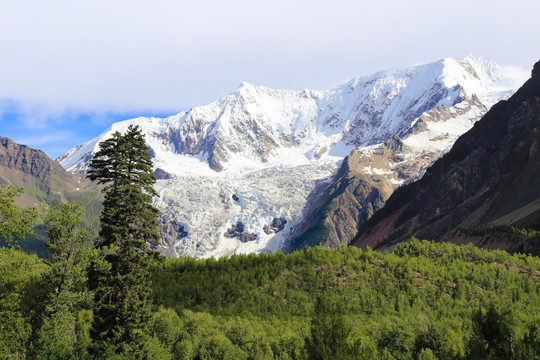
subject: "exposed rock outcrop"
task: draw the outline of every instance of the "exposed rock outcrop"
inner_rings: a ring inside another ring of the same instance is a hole
[[[251,233],[244,233],[244,224],[241,222],[236,222],[238,223],[234,226],[228,229],[226,233],[222,234],[226,237],[229,238],[237,238],[242,242],[247,243],[245,242],[253,241],[257,239],[257,234]]]
[[[271,235],[269,234],[274,234],[284,229],[287,223],[287,220],[283,218],[274,218],[271,224],[269,225],[264,225],[263,230],[266,234]]]
[[[0,185],[11,185],[24,188],[23,194],[15,200],[21,206],[47,206],[60,205],[67,202],[81,202],[85,209],[84,223],[93,236],[97,236],[99,229],[99,217],[102,209],[100,188],[94,185],[81,174],[72,174],[63,169],[59,164],[51,159],[43,152],[15,142],[5,137],[0,137]],[[41,256],[48,256],[44,244],[47,238],[44,229],[37,228],[34,235],[20,240],[20,245],[24,250],[34,252]]]
[[[155,172],[154,170],[154,177],[155,175],[156,179],[161,180],[171,179],[172,177],[172,175],[164,170],[160,168],[156,168]]]
[[[163,245],[167,244],[167,245],[176,243],[179,240],[188,236],[188,233],[183,225],[177,223],[173,221],[169,222],[161,220],[159,226],[159,231],[162,237]]]
[[[76,175],[69,173],[59,164],[48,157],[43,151],[34,149],[17,143],[8,138],[0,137],[0,183],[9,184],[27,189],[17,201],[22,205],[33,206],[37,204],[50,205],[60,204],[80,198],[76,194],[81,194],[87,190],[97,193],[96,188],[82,175]]]

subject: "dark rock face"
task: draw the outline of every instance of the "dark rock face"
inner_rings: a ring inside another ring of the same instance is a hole
[[[253,241],[257,239],[257,235],[253,233],[244,233],[244,224],[241,222],[236,222],[238,223],[234,226],[228,229],[226,233],[224,233],[224,236],[228,238],[237,238],[242,242],[246,242]]]
[[[271,224],[270,225],[266,225],[263,227],[263,231],[267,234],[274,234],[282,230],[283,230],[287,223],[287,220],[283,218],[274,218]]]
[[[246,243],[246,242],[255,241],[257,238],[257,234],[251,233],[244,233],[246,234],[241,234],[238,238],[241,242]]]
[[[167,179],[171,179],[172,177],[173,176],[169,173],[160,168],[156,168],[156,169],[154,172],[154,176],[159,180]]]
[[[244,230],[244,224],[241,222],[236,222],[238,223],[234,226],[228,229],[226,233],[224,233],[224,236],[229,238],[236,237],[240,236],[243,232]]]
[[[187,237],[188,233],[185,228],[184,225],[173,222],[164,221],[162,220],[159,225],[159,232],[162,237],[162,242],[173,244],[178,240]]]
[[[359,225],[369,218],[375,210],[383,206],[384,202],[393,189],[379,177],[366,176],[361,169],[363,164],[360,154],[353,152],[344,159],[340,168],[334,177],[332,183],[321,192],[311,206],[312,210],[301,225],[291,243],[291,250],[320,245],[333,248],[342,245],[348,244],[358,231]]]
[[[538,62],[534,65],[531,75],[534,78],[540,77],[540,62]]]
[[[413,236],[423,239],[461,242],[471,242],[488,247],[498,247],[511,250],[518,247],[524,251],[534,251],[533,240],[524,236],[514,244],[507,243],[508,236],[496,235],[494,230],[489,236],[474,234],[471,229],[499,227],[503,225],[519,225],[519,221],[530,216],[540,208],[540,62],[534,66],[531,78],[509,100],[499,102],[468,132],[458,139],[451,150],[429,169],[421,180],[398,189],[388,200],[385,206],[363,225],[353,241],[354,245],[361,247],[369,245],[376,248],[386,249]],[[528,226],[539,227],[540,221],[532,221]]]

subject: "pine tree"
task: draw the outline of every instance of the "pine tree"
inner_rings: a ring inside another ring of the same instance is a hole
[[[311,327],[311,337],[306,340],[306,347],[310,359],[319,359],[323,360],[336,359],[346,359],[351,358],[349,351],[349,347],[346,341],[351,329],[346,323],[343,316],[344,310],[344,303],[339,298],[330,296],[330,292],[325,292],[317,297],[312,318]]]
[[[95,289],[95,299],[97,306],[94,312],[94,320],[91,332],[95,345],[94,354],[106,358],[114,353],[126,355],[131,358],[143,358],[143,347],[146,336],[151,304],[149,299],[150,287],[148,268],[151,262],[157,257],[157,253],[149,249],[148,244],[156,244],[159,239],[157,228],[158,210],[152,206],[152,196],[156,194],[153,186],[155,179],[152,170],[152,160],[140,128],[130,125],[124,135],[116,132],[107,140],[100,143],[100,148],[90,163],[89,178],[105,185],[104,209],[101,218],[101,230],[94,246],[102,251],[107,266],[95,265],[91,272],[90,286]]]

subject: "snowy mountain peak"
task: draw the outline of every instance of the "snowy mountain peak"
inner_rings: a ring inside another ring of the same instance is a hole
[[[462,66],[466,68],[471,67],[481,80],[487,81],[485,80],[497,81],[502,75],[499,71],[499,66],[492,59],[486,58],[476,57],[470,54],[461,61],[460,62]]]
[[[252,90],[255,90],[258,86],[255,85],[245,81],[242,81],[235,91],[236,92],[240,93],[241,92],[248,92]],[[261,88],[263,88],[262,85]]]
[[[461,101],[463,96],[477,95],[486,107],[510,94],[516,86],[510,79],[500,74],[498,66],[493,61],[469,56],[460,61],[448,58],[432,63],[398,70],[382,71],[370,76],[357,77],[342,85],[326,91],[304,90],[300,92],[289,90],[277,90],[244,82],[231,94],[208,105],[194,108],[166,119],[138,118],[115,124],[99,137],[70,151],[59,159],[60,163],[71,171],[85,171],[91,154],[97,150],[97,143],[114,131],[123,129],[130,124],[136,124],[142,127],[150,146],[155,153],[171,152],[171,156],[194,156],[198,159],[206,161],[213,170],[220,171],[248,164],[250,169],[257,163],[261,168],[278,163],[306,164],[311,161],[344,156],[341,150],[383,142],[395,134],[401,134],[423,113],[436,106],[450,106]],[[171,173],[177,172],[171,165],[165,165]],[[161,162],[156,155],[156,163]]]
[[[302,219],[302,213],[317,184],[324,184],[341,162],[353,149],[366,153],[360,157],[371,161],[371,153],[379,151],[379,145],[386,143],[389,150],[408,149],[397,157],[412,164],[412,169],[426,170],[427,162],[443,153],[495,102],[508,97],[517,86],[511,77],[503,75],[498,66],[490,60],[468,57],[460,61],[449,58],[418,66],[378,72],[372,75],[357,77],[341,85],[325,91],[305,90],[277,90],[244,82],[230,94],[207,105],[197,107],[167,118],[138,118],[116,123],[98,137],[71,150],[57,160],[70,172],[85,172],[101,141],[106,139],[115,131],[123,132],[131,124],[140,126],[153,156],[154,165],[160,178],[155,188],[161,196],[155,201],[160,210],[165,252],[170,255],[219,256],[236,252],[271,251],[280,249]],[[380,169],[375,162],[368,167],[372,173],[385,174],[392,186],[405,181],[391,171],[403,171],[399,162],[384,164]],[[278,233],[266,233],[273,223],[287,224]],[[241,237],[235,237],[237,227],[245,230]],[[391,145],[401,138],[403,146]]]

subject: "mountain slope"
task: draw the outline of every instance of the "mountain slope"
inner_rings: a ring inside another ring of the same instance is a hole
[[[84,173],[100,142],[116,131],[123,131],[131,124],[140,125],[153,155],[156,174],[159,178],[156,188],[161,196],[155,201],[161,212],[162,251],[171,256],[220,256],[238,252],[275,251],[287,247],[294,236],[305,228],[303,221],[321,201],[342,161],[355,148],[367,162],[374,151],[394,136],[406,143],[407,153],[402,154],[404,163],[366,164],[361,169],[382,176],[389,191],[418,173],[412,169],[423,169],[424,162],[437,157],[449,148],[456,138],[471,127],[493,101],[509,96],[514,87],[513,79],[503,76],[493,62],[469,57],[461,61],[445,59],[429,64],[356,78],[343,85],[327,91],[305,91],[276,90],[244,83],[233,93],[209,105],[198,107],[168,118],[139,118],[117,123],[98,137],[69,151],[57,160],[69,171]],[[410,163],[410,170],[404,171],[405,163]]]
[[[99,216],[101,209],[101,197],[98,189],[81,175],[68,173],[60,164],[49,158],[43,151],[33,149],[25,145],[21,145],[8,138],[0,137],[0,185],[11,185],[25,188],[24,193],[15,201],[22,206],[46,206],[58,205],[68,202],[82,202],[86,209],[86,223],[89,228],[97,229]],[[45,236],[43,229],[36,229],[36,238],[23,240],[22,246],[26,249],[36,251],[40,256],[45,254],[44,246]]]
[[[531,78],[507,101],[499,102],[468,132],[458,139],[451,150],[428,169],[422,179],[399,189],[389,198],[384,208],[363,225],[352,243],[363,248],[368,245],[377,248],[386,249],[413,236],[425,239],[475,243],[482,246],[536,252],[540,250],[537,232],[540,229],[540,62],[534,65]],[[522,230],[517,232],[516,228],[529,228],[528,234]]]

